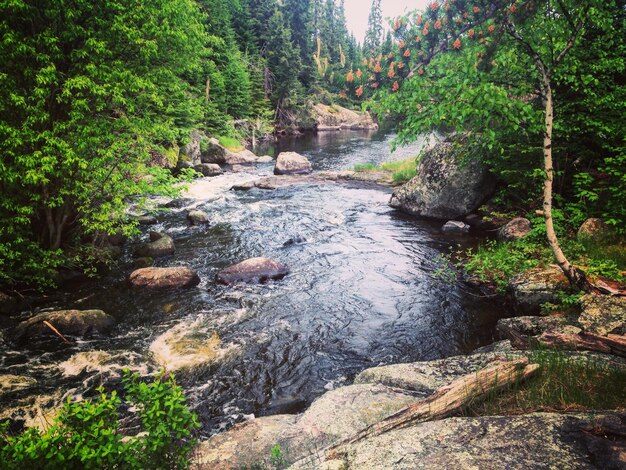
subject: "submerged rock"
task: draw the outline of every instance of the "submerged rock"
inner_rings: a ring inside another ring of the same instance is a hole
[[[173,327],[158,337],[150,346],[150,351],[159,365],[169,371],[189,370],[210,365],[227,359],[239,353],[240,347],[233,345],[224,348],[217,332],[211,329],[211,325],[201,317],[193,322],[183,322]]]
[[[529,234],[532,228],[531,222],[528,219],[519,217],[513,219],[505,225],[498,230],[498,239],[501,241],[515,241],[520,239],[524,237]]]
[[[482,163],[475,161],[461,161],[461,151],[457,142],[445,141],[437,144],[424,153],[417,166],[417,176],[395,191],[391,198],[390,205],[402,211],[416,216],[440,219],[455,219],[460,218],[475,210],[488,199],[495,187],[495,181],[486,167]]]
[[[175,253],[175,247],[173,239],[166,234],[157,232],[150,232],[150,238],[151,242],[143,244],[135,250],[134,255],[136,257],[151,257],[151,258],[169,255]]]
[[[283,152],[278,155],[274,171],[274,175],[299,175],[311,173],[312,169],[311,164],[307,158],[294,152]]]
[[[23,342],[29,339],[41,336],[56,336],[52,329],[44,324],[44,321],[49,323],[63,335],[70,336],[84,336],[94,333],[108,333],[114,326],[116,322],[114,318],[101,310],[64,310],[60,311],[46,312],[37,315],[21,323],[15,328],[14,337],[17,342]]]
[[[64,377],[74,377],[86,373],[96,373],[101,377],[105,376],[110,377],[120,377],[123,369],[127,368],[134,372],[146,375],[152,371],[143,357],[135,353],[129,351],[114,353],[99,350],[101,351],[88,351],[78,352],[65,361],[61,362],[58,366],[61,372]]]
[[[621,297],[605,295],[585,295],[581,300],[582,312],[577,322],[583,327],[585,331],[604,336],[608,334],[626,335],[626,297]]]
[[[459,221],[448,221],[442,228],[443,233],[467,233],[470,229],[469,225]]]
[[[187,218],[192,225],[200,225],[209,223],[209,215],[205,212],[200,210],[194,209],[196,210],[190,210],[187,215]]]
[[[271,280],[276,280],[281,279],[289,273],[289,268],[285,265],[277,261],[261,257],[250,259],[229,267],[217,273],[216,278],[217,282],[228,285],[238,283],[262,283]]]
[[[136,270],[129,275],[129,281],[133,287],[164,289],[171,288],[188,288],[197,286],[200,282],[199,276],[192,270],[186,267],[169,267],[165,268],[159,267],[149,267]]]
[[[557,293],[561,291],[567,291],[571,288],[567,279],[561,270],[557,267],[531,269],[522,273],[512,279],[509,283],[509,288],[515,298],[518,309],[524,314],[536,314],[540,312],[541,305],[545,303],[556,303],[558,300]]]

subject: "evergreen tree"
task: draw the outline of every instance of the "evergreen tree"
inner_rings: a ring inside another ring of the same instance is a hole
[[[368,26],[364,42],[364,52],[371,57],[375,56],[379,54],[383,36],[382,12],[381,7],[381,0],[373,0],[368,20]]]

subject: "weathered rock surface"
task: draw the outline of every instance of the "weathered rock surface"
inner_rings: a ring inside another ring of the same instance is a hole
[[[376,383],[407,390],[413,391],[421,398],[426,398],[436,390],[469,373],[477,371],[504,355],[494,353],[485,353],[466,356],[458,356],[432,361],[388,365],[370,368],[363,371],[355,377],[354,384]]]
[[[212,177],[221,175],[223,172],[220,166],[216,164],[206,163],[203,163],[196,165],[192,168],[206,177]]]
[[[541,316],[522,316],[512,318],[500,319],[497,324],[497,330],[505,337],[510,340],[513,346],[519,348],[528,348],[530,339],[546,332],[567,332],[577,334],[581,331],[568,324],[567,319],[559,316],[539,317]]]
[[[349,446],[344,463],[345,468],[380,470],[387,469],[539,469],[564,468],[575,470],[603,468],[595,465],[587,442],[585,428],[593,427],[596,417],[584,415],[566,415],[538,413],[520,416],[500,417],[454,418],[424,423],[387,433]],[[323,463],[309,468],[325,468]],[[307,468],[305,465],[291,468]]]
[[[156,232],[150,232],[149,236],[151,241],[149,243],[145,243],[139,246],[135,251],[133,255],[135,257],[148,257],[152,258],[170,255],[175,252],[175,247],[173,239],[167,234]]]
[[[548,268],[538,268],[530,270],[520,274],[512,279],[509,284],[509,288],[515,298],[518,309],[524,314],[538,314],[542,304],[557,301],[556,292],[569,290],[570,285],[567,279],[561,270],[557,267],[550,267]]]
[[[577,233],[577,238],[580,240],[601,240],[605,238],[610,234],[610,230],[603,220],[598,218],[589,218],[582,224]]]
[[[525,218],[518,217],[513,219],[505,225],[498,230],[498,239],[501,241],[515,241],[520,239],[524,237],[530,233],[532,226],[531,222]]]
[[[60,333],[66,336],[85,336],[92,333],[108,333],[114,326],[116,322],[114,318],[101,310],[62,310],[42,313],[22,322],[15,327],[14,337],[17,342],[23,342],[29,339],[40,336],[56,336],[54,332],[42,322],[46,321],[56,328]]]
[[[329,106],[322,104],[316,104],[313,109],[315,115],[316,127],[317,131],[332,131],[344,129],[363,130],[374,130],[378,128],[378,125],[374,123],[370,113],[360,113],[335,105]]]
[[[201,162],[204,164],[233,165],[250,164],[265,162],[265,158],[261,159],[252,152],[245,149],[239,152],[234,152],[221,145],[217,139],[213,138],[210,138],[204,141],[201,156]]]
[[[155,216],[151,215],[143,215],[137,217],[137,220],[140,225],[154,225],[158,223],[157,219]]]
[[[209,216],[206,212],[199,210],[196,209],[188,211],[187,218],[192,225],[200,225],[209,223]]]
[[[179,165],[184,166],[193,167],[202,163],[201,162],[203,141],[209,140],[203,131],[194,130],[191,135],[190,142],[183,147],[179,156]]]
[[[37,382],[34,378],[9,374],[0,374],[0,398],[4,395],[22,390],[27,389],[37,384]]]
[[[226,347],[222,346],[222,342],[217,332],[211,328],[211,323],[201,317],[191,322],[184,322],[175,326],[156,338],[149,348],[157,363],[169,371],[188,370],[208,366],[227,359],[239,353],[240,347],[232,345]]]
[[[130,284],[134,287],[159,289],[178,288],[188,288],[196,286],[200,283],[200,278],[194,271],[186,267],[148,267],[135,270],[130,274],[129,279]]]
[[[477,209],[492,193],[495,187],[495,181],[485,166],[476,161],[460,162],[460,152],[456,143],[449,141],[445,141],[437,144],[424,153],[417,166],[417,176],[394,192],[389,205],[402,211],[416,216],[440,219],[455,219],[460,218]]]
[[[456,221],[447,221],[442,228],[443,233],[466,233],[470,231],[470,226],[462,222]]]
[[[278,155],[274,171],[274,175],[296,175],[309,174],[312,170],[311,164],[307,158],[294,152],[283,152]]]
[[[289,273],[289,268],[285,265],[277,261],[261,257],[249,259],[220,271],[216,274],[216,281],[220,283],[228,285],[238,283],[262,283],[271,280],[277,280],[282,278]]]
[[[586,295],[581,300],[582,312],[577,322],[588,332],[604,336],[608,334],[626,335],[626,297],[620,297],[604,295]]]

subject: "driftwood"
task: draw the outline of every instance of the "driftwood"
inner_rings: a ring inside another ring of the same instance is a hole
[[[328,460],[337,458],[341,455],[343,447],[380,434],[412,424],[444,418],[463,410],[469,405],[483,400],[493,394],[511,385],[528,378],[541,367],[536,364],[529,364],[527,357],[518,360],[507,362],[499,362],[475,373],[464,376],[454,381],[449,385],[439,389],[428,398],[404,408],[396,413],[350,437],[343,440],[325,450],[325,456]]]
[[[604,336],[588,333],[574,334],[552,333],[544,333],[536,339],[541,346],[554,349],[577,350],[586,350],[626,357],[626,336],[622,335],[612,335]]]

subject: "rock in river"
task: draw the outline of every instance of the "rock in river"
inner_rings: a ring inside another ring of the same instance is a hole
[[[175,250],[175,246],[172,238],[166,234],[157,232],[150,232],[150,242],[141,245],[134,253],[134,257],[151,257],[151,258],[173,254]]]
[[[284,175],[307,174],[311,173],[312,167],[307,158],[294,152],[281,152],[278,156],[274,171],[274,175]]]
[[[221,168],[218,164],[210,163],[202,163],[194,166],[194,170],[200,173],[206,177],[212,177],[221,175],[223,172]]]
[[[64,310],[60,311],[46,312],[37,315],[19,324],[15,329],[15,335],[14,337],[17,342],[22,342],[34,337],[41,336],[53,336],[56,334],[43,322],[46,321],[59,331],[62,335],[83,336],[94,332],[105,333],[110,331],[116,323],[113,317],[100,310]]]
[[[199,210],[190,210],[188,213],[187,218],[192,225],[200,225],[209,223],[209,217],[207,213],[203,211]]]
[[[277,261],[261,257],[252,258],[227,268],[217,273],[216,278],[217,282],[228,285],[238,283],[262,283],[272,279],[276,280],[285,277],[289,272],[289,268],[285,265]]]
[[[169,267],[165,268],[159,267],[149,267],[136,270],[129,275],[129,281],[133,287],[154,288],[162,289],[173,288],[187,288],[197,286],[200,282],[200,278],[194,271],[186,267]]]
[[[393,193],[390,205],[402,211],[416,216],[440,219],[456,219],[464,216],[477,209],[492,193],[495,187],[495,181],[485,166],[478,161],[462,161],[458,143],[450,141],[444,141],[425,151],[417,166],[417,176]]]
[[[459,221],[448,221],[442,228],[443,233],[467,233],[470,229],[469,225]]]

